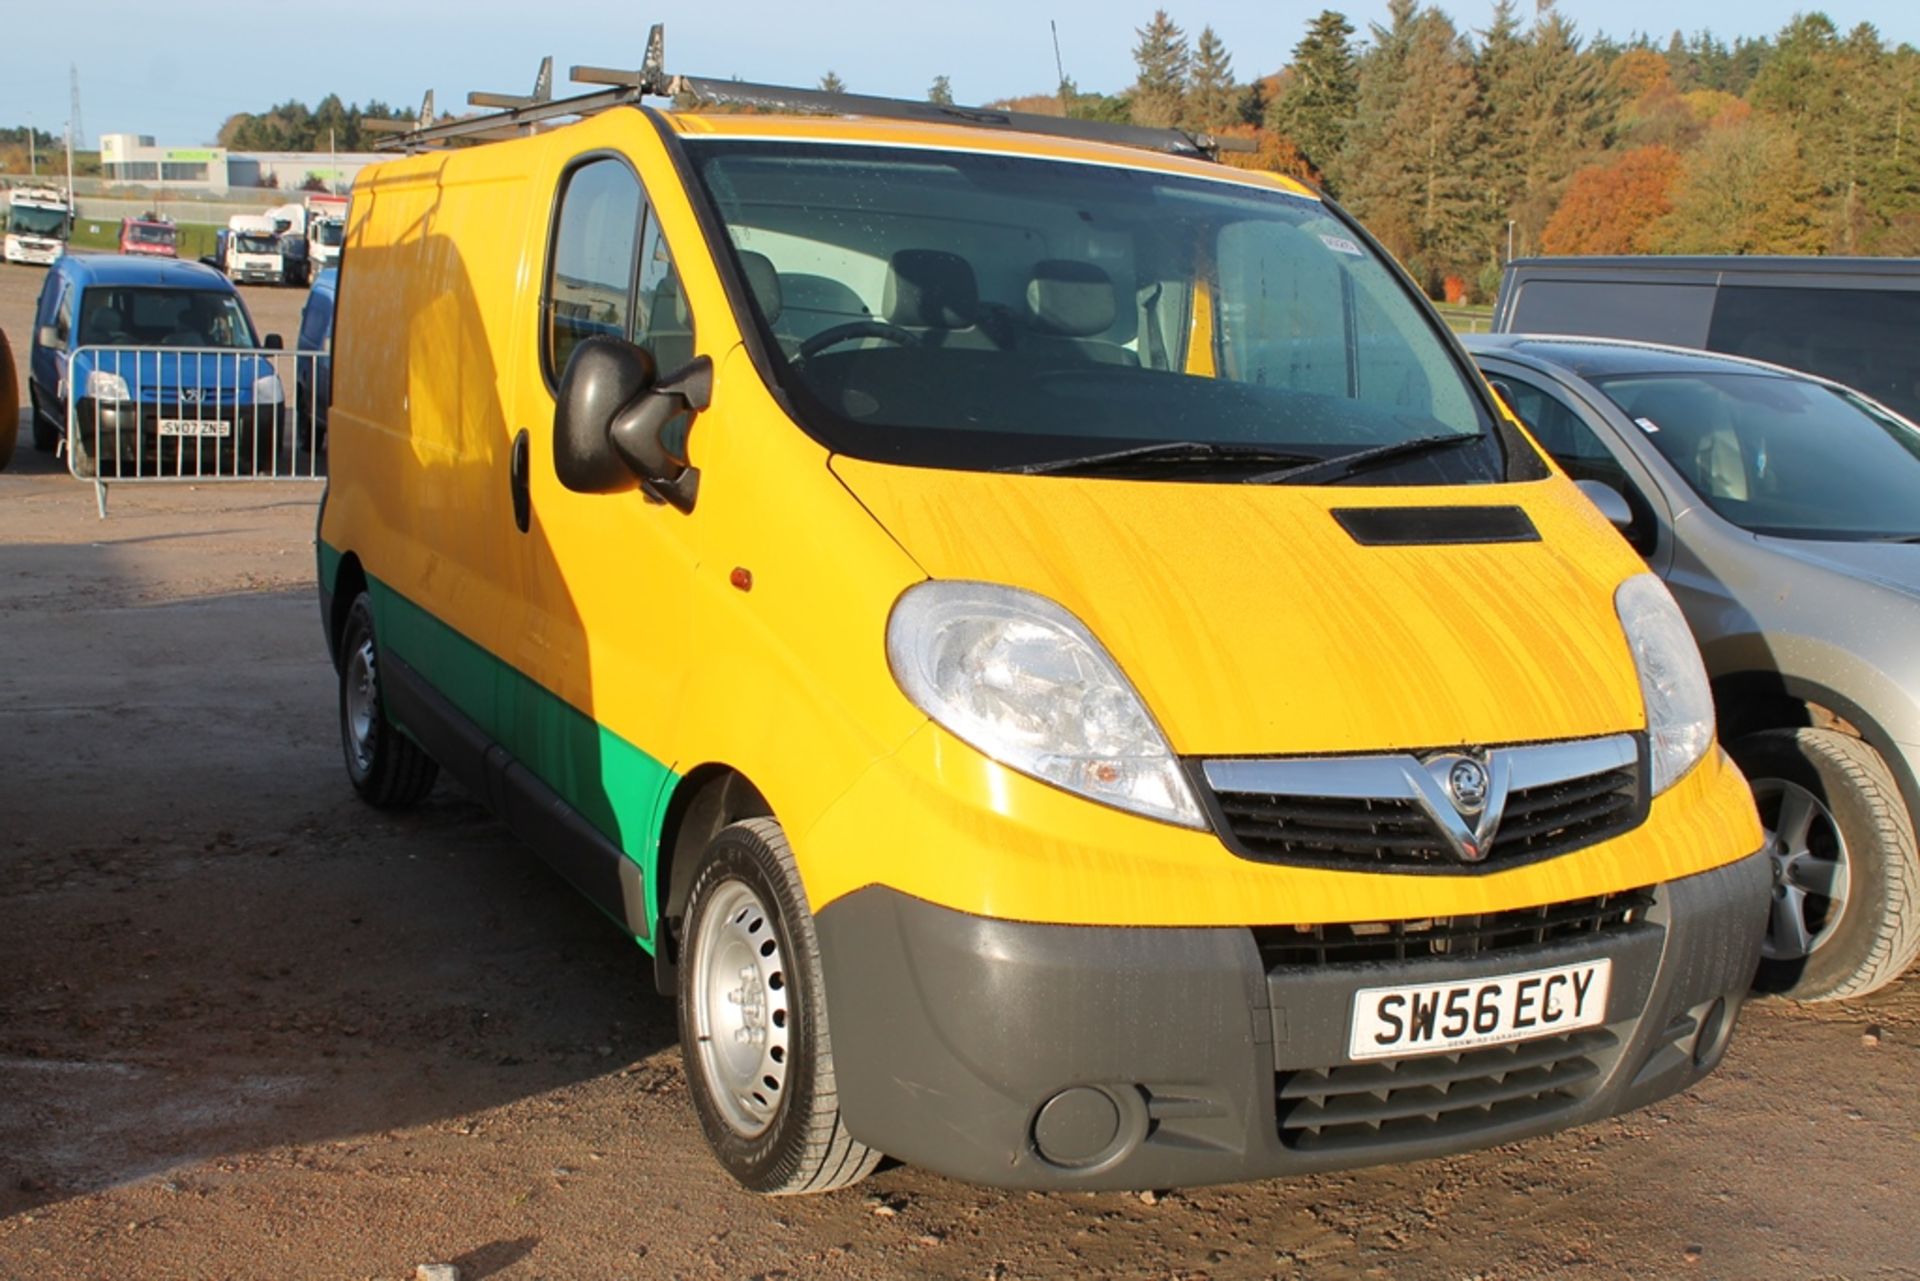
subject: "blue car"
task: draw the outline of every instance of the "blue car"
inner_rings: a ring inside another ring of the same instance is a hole
[[[295,349],[299,353],[294,411],[297,465],[305,468],[311,450],[316,459],[324,449],[331,389],[331,341],[339,270],[328,266],[314,277],[312,288],[301,314]]]
[[[279,335],[259,336],[239,294],[222,275],[198,263],[125,256],[65,255],[50,268],[37,307],[29,364],[34,446],[49,452],[66,436],[70,397],[75,411],[74,470],[82,476],[243,474],[270,468],[287,392],[265,349],[281,348]]]

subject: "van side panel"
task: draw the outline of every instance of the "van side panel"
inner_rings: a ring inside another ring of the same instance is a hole
[[[323,522],[323,554],[356,553],[368,577],[382,642],[483,736],[512,755],[610,841],[628,850],[650,849],[671,774],[659,760],[568,704],[527,675],[528,579],[551,580],[558,572],[552,558],[514,526],[508,486],[516,370],[531,350],[538,317],[537,274],[546,208],[527,172],[527,148],[500,146],[381,166],[358,186],[347,241],[353,252],[340,286],[336,342],[340,377],[329,434],[333,481]]]

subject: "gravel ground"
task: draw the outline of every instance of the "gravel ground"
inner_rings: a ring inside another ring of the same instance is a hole
[[[1482,1153],[1384,1170],[1155,1196],[1012,1194],[973,1188],[901,1166],[832,1197],[772,1202],[739,1193],[706,1155],[686,1094],[670,1002],[652,994],[645,957],[448,783],[416,814],[380,817],[353,800],[338,759],[333,691],[311,590],[315,489],[291,484],[116,489],[110,518],[24,440],[0,480],[0,1172],[0,1281],[76,1278],[408,1278],[421,1262],[451,1262],[472,1278],[1057,1276],[1224,1277],[1920,1277],[1913,1213],[1920,1160],[1920,983],[1911,979],[1862,1002],[1750,1006],[1725,1067],[1696,1090],[1619,1120]],[[0,319],[23,363],[37,269],[0,268]],[[291,334],[299,292],[247,291],[262,328]]]

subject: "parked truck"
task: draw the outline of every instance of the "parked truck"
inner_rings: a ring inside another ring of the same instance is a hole
[[[20,187],[10,190],[7,199],[7,226],[4,244],[5,262],[44,265],[51,264],[64,252],[71,225],[71,213],[67,195],[52,187]]]
[[[282,284],[285,279],[285,263],[281,239],[274,217],[267,215],[236,215],[229,219],[229,226],[216,234],[215,265],[234,283]]]
[[[177,241],[177,230],[171,219],[150,213],[136,218],[122,218],[119,240],[119,252],[128,255],[174,258],[178,256]]]
[[[307,221],[307,237],[312,270],[315,275],[329,267],[338,267],[345,236],[347,197],[328,194],[314,194],[306,201]]]

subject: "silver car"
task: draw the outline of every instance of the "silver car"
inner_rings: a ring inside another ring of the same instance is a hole
[[[1774,901],[1757,984],[1804,1000],[1868,993],[1899,975],[1920,951],[1920,869],[1912,817],[1920,812],[1920,428],[1841,384],[1758,362],[1672,347],[1599,339],[1489,334],[1464,339],[1475,360],[1546,451],[1575,479],[1670,587],[1694,630],[1714,685],[1721,740],[1752,783],[1774,862]]]

